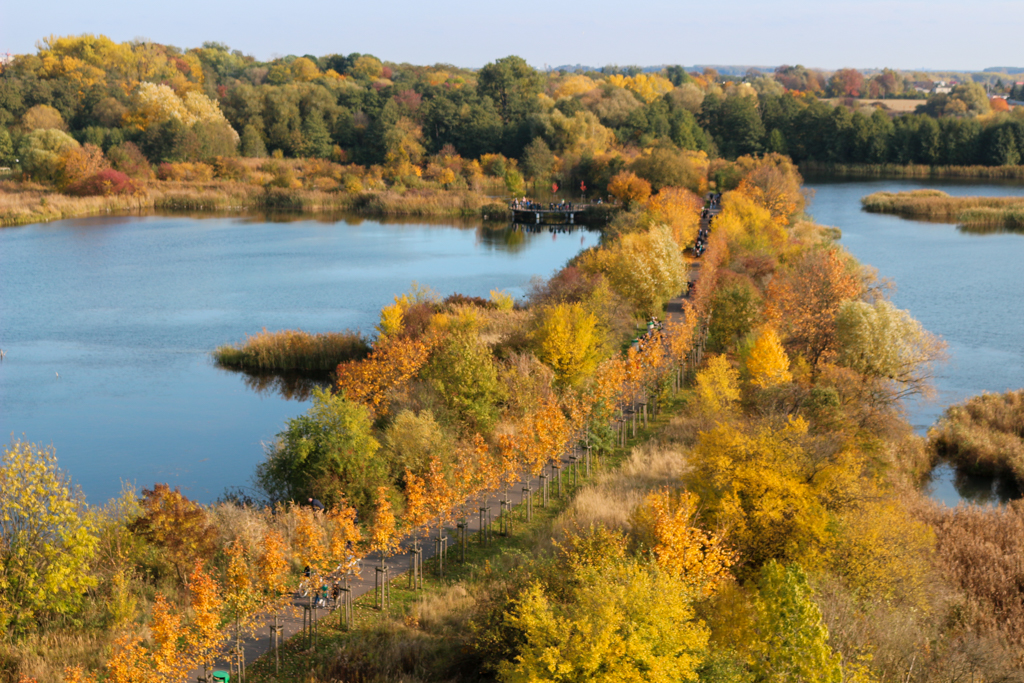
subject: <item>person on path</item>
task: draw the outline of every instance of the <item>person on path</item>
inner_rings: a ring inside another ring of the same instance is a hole
[[[326,509],[322,502],[314,498],[310,497],[308,498],[310,506],[315,510],[313,511],[318,511],[322,512]]]

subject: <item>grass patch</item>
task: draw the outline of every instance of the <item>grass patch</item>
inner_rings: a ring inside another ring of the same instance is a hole
[[[986,221],[990,223],[1000,220],[1003,215],[1013,215],[1019,220],[1024,219],[1024,197],[982,197],[976,196],[954,197],[942,191],[933,189],[922,189],[904,192],[878,192],[863,197],[861,201],[864,209],[870,212],[894,214],[916,219],[949,222],[964,221],[966,215],[978,222]]]
[[[351,331],[320,333],[310,333],[299,330],[286,330],[269,332],[265,329],[260,333],[248,336],[242,344],[220,346],[212,353],[216,362],[226,368],[246,370],[283,372],[333,372],[341,361],[364,359],[370,351],[368,340],[360,333]]]

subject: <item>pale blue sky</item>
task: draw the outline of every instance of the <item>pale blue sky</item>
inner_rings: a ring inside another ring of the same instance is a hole
[[[993,66],[1024,66],[1024,55],[1019,38],[1024,32],[1024,5],[1018,0],[978,0],[971,2],[940,0],[778,0],[772,3],[743,0],[728,3],[656,0],[565,2],[539,0],[493,3],[466,0],[367,2],[312,0],[255,0],[251,2],[196,0],[0,0],[0,52],[33,52],[36,41],[49,34],[103,33],[118,41],[141,37],[182,47],[194,47],[213,39],[261,59],[284,54],[372,53],[385,60],[418,64],[449,63],[474,68],[500,57],[516,53],[535,66],[570,64],[752,64],[756,65],[801,64],[829,69],[850,66],[973,70]]]

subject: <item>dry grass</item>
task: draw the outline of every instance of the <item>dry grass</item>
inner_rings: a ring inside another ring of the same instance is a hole
[[[971,211],[985,210],[984,216],[992,217],[997,213],[1001,215],[1006,209],[1018,214],[1024,214],[1024,197],[953,197],[939,190],[924,189],[905,192],[877,192],[862,198],[862,203],[867,212],[890,213],[917,219],[948,221],[962,220],[963,213]]]
[[[902,165],[896,164],[840,164],[811,161],[806,161],[799,164],[800,172],[806,177],[818,175],[831,177],[862,178],[967,178],[990,179],[1024,179],[1024,165],[1016,166],[935,166],[915,164]]]
[[[959,216],[958,221],[964,229],[971,231],[987,231],[993,229],[999,230],[1024,231],[1024,201],[1021,206],[1009,208],[984,208],[972,209],[965,211]]]
[[[654,489],[665,486],[678,486],[687,468],[686,455],[681,448],[656,441],[651,441],[634,447],[627,461],[618,469],[600,475],[595,483],[578,492],[572,502],[554,525],[554,535],[561,538],[567,530],[602,525],[610,529],[630,529],[630,515],[647,493]]]
[[[57,193],[42,186],[30,183],[16,183],[12,181],[0,181],[0,226],[12,226],[84,216],[117,213],[147,211],[154,208],[153,199],[147,195],[114,196],[106,197],[73,197]]]
[[[971,471],[996,474],[1010,472],[1020,484],[1024,484],[1024,389],[1000,394],[988,393],[973,397],[963,404],[951,406],[940,421],[929,433],[929,440],[938,455],[952,461],[957,467]]]
[[[218,364],[230,368],[253,370],[331,372],[343,361],[364,358],[369,352],[369,344],[361,333],[348,331],[333,333],[309,333],[298,330],[288,330],[269,332],[265,329],[260,333],[248,336],[241,345],[227,345],[219,347],[212,353]]]
[[[1024,646],[1024,501],[1016,501],[1001,507],[959,506],[953,509],[937,504],[923,504],[918,514],[933,527],[936,537],[936,552],[948,578],[965,592],[969,600],[968,611],[984,632],[1002,631],[1015,644]],[[1024,650],[1018,649],[1018,655],[1024,654]]]

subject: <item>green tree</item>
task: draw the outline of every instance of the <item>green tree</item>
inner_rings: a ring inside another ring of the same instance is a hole
[[[313,397],[313,404],[306,414],[288,421],[286,430],[278,434],[277,442],[270,448],[266,460],[257,467],[257,481],[274,499],[304,501],[309,497],[316,497],[331,507],[345,499],[368,519],[379,486],[389,483],[387,463],[375,456],[380,445],[373,435],[369,410],[364,406],[323,389],[315,389]]]
[[[555,164],[555,157],[547,143],[540,137],[535,137],[523,152],[522,163],[523,169],[529,178],[542,181],[548,178]]]
[[[806,577],[799,565],[794,564],[784,567],[772,559],[762,568],[758,582],[759,588],[757,627],[760,636],[753,667],[758,683],[841,683],[842,671],[839,654],[834,652],[828,643],[828,630],[822,622],[822,614],[815,602]]]
[[[333,149],[332,141],[322,114],[319,110],[313,110],[305,119],[302,124],[303,150],[304,155],[309,157],[326,158],[330,157]]]
[[[42,617],[72,614],[80,604],[84,590],[97,583],[89,568],[98,541],[85,515],[85,505],[67,477],[58,469],[56,457],[52,451],[16,439],[10,446],[4,446],[0,466],[0,631],[9,629],[17,635],[24,634]]]
[[[0,164],[4,165],[8,165],[12,163],[14,159],[14,149],[12,140],[10,135],[6,128],[0,128]]]
[[[265,158],[267,155],[267,150],[261,133],[254,125],[250,124],[244,127],[241,137],[240,144],[240,152],[241,156],[251,158]]]
[[[54,128],[34,130],[23,138],[19,151],[23,171],[34,179],[42,181],[53,180],[60,170],[60,155],[68,149],[79,147],[79,143],[68,134]]]
[[[880,299],[872,304],[852,300],[841,304],[836,316],[836,331],[840,349],[838,361],[866,377],[891,383],[897,388],[891,398],[926,392],[930,369],[933,363],[942,358],[945,344],[926,330],[906,311],[897,309],[890,301]]]
[[[478,75],[478,92],[483,96],[489,97],[494,103],[502,120],[507,124],[520,121],[537,108],[537,96],[541,91],[543,83],[542,75],[529,66],[523,58],[516,56],[509,56],[488,64],[481,69]]]
[[[455,330],[447,334],[425,368],[422,375],[461,425],[478,432],[486,432],[492,427],[498,416],[497,404],[503,397],[503,390],[489,349],[469,330]]]

